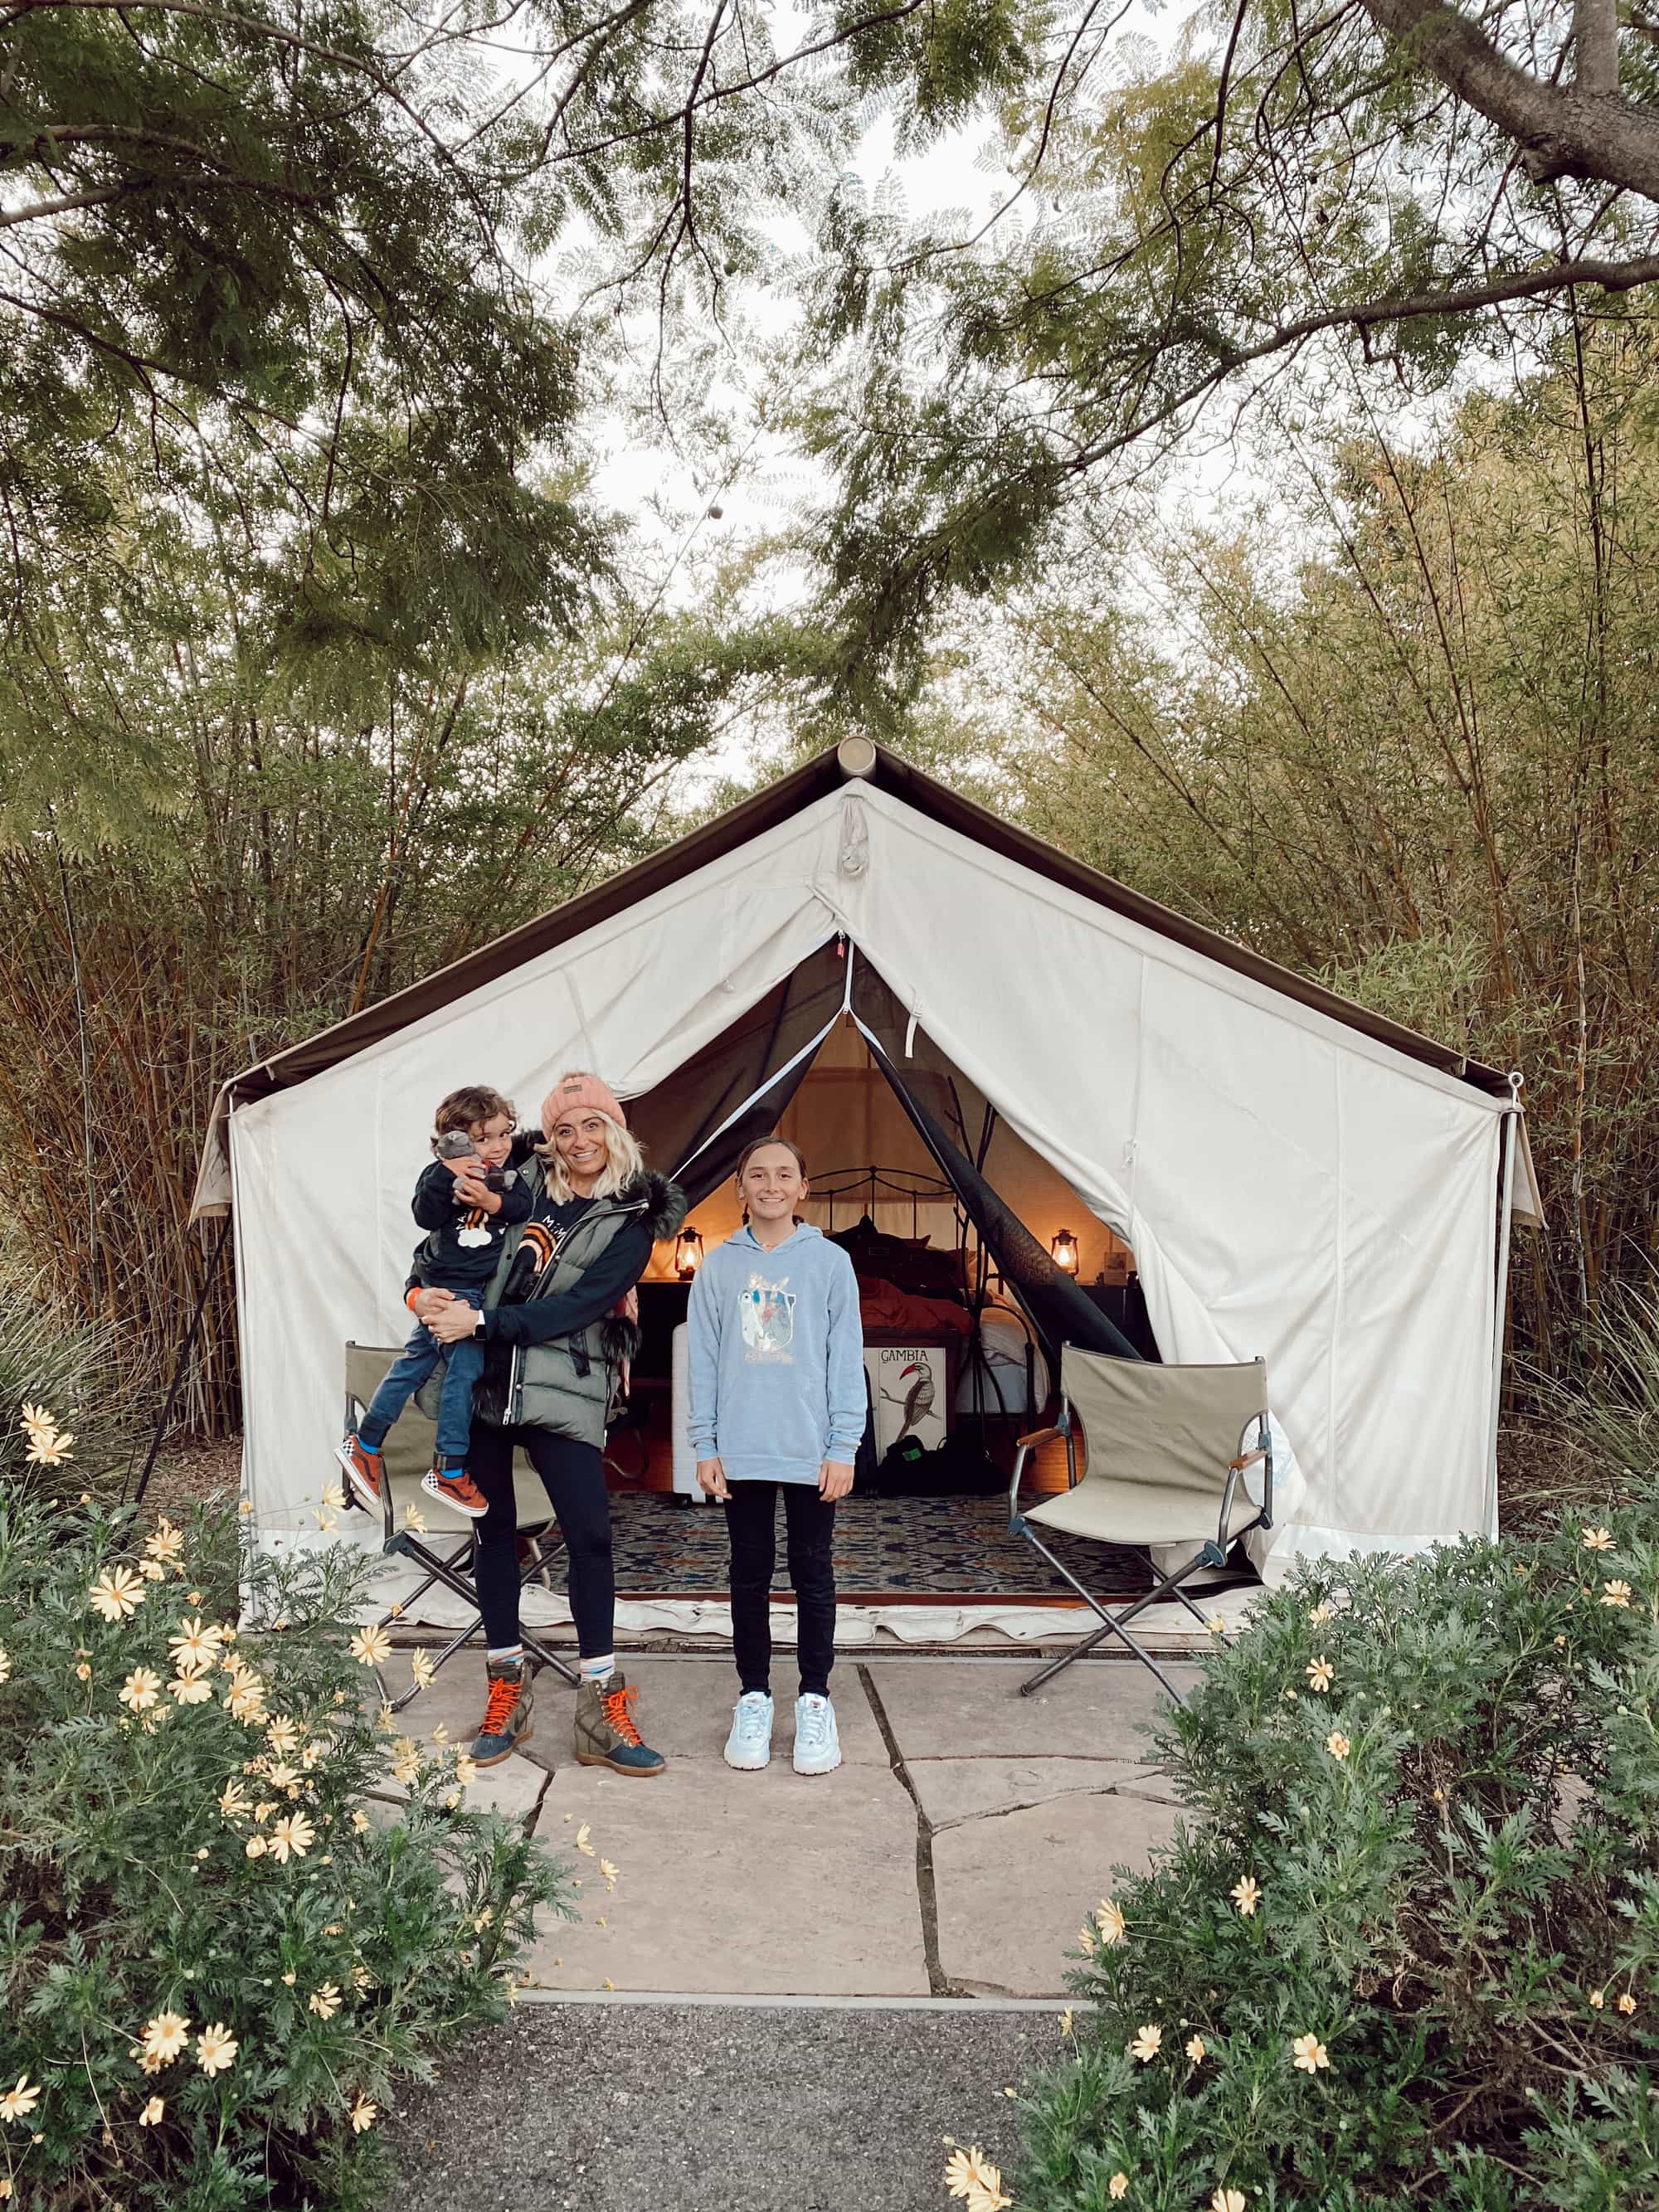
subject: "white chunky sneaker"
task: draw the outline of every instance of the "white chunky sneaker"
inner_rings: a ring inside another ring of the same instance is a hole
[[[774,1701],[769,1693],[755,1692],[743,1693],[734,1708],[732,1725],[725,1747],[724,1756],[726,1765],[744,1771],[765,1768],[770,1762]]]
[[[833,1706],[828,1697],[808,1693],[799,1697],[795,1709],[794,1771],[805,1775],[828,1773],[842,1764],[837,1726]]]

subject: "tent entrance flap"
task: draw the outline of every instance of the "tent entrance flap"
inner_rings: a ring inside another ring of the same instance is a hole
[[[1139,1360],[1141,1353],[1065,1271],[1061,1270],[982,1172],[995,1122],[994,1109],[984,1106],[978,1137],[970,1138],[957,1081],[951,1073],[914,1062],[902,1073],[878,1030],[902,1036],[908,1048],[917,1043],[917,1025],[867,963],[862,963],[854,992],[853,1015],[877,1066],[974,1226],[981,1244],[996,1262],[1005,1288],[1031,1324],[1053,1372],[1058,1373],[1062,1346],[1067,1343],[1108,1356]]]

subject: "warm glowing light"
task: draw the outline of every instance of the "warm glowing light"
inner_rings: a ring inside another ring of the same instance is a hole
[[[1075,1276],[1079,1270],[1079,1249],[1076,1237],[1070,1229],[1059,1230],[1051,1241],[1051,1255],[1056,1267],[1066,1273]]]
[[[702,1241],[699,1231],[689,1227],[680,1231],[677,1240],[676,1261],[679,1280],[689,1281],[694,1276],[700,1264],[702,1255]]]

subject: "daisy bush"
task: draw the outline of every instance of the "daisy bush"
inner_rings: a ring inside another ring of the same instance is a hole
[[[1150,1875],[1117,1877],[1080,1932],[1058,2063],[1033,2085],[1020,2172],[996,2188],[1029,2212],[1186,2212],[1431,2205],[1460,2212],[1612,2212],[1659,2203],[1659,1492],[1650,1485],[1600,1520],[1573,1518],[1533,1542],[1467,1542],[1413,1562],[1322,1563],[1274,1595],[1233,1648],[1212,1651],[1200,1687],[1158,1739],[1189,1809],[1175,1842]]]
[[[566,1872],[517,1826],[467,1806],[472,1761],[453,1744],[418,1741],[380,1711],[371,1668],[380,1641],[354,1626],[372,1564],[346,1546],[276,1564],[240,1549],[234,1508],[140,1530],[131,1515],[72,1492],[53,1497],[38,1478],[0,1490],[0,2197],[52,2212],[93,2206],[235,2212],[245,2207],[362,2208],[382,2202],[389,2176],[379,2126],[401,2081],[424,2079],[475,2026],[502,2017],[537,1908],[566,1909]]]

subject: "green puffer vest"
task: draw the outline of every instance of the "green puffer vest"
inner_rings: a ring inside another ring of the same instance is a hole
[[[511,1347],[506,1377],[487,1371],[475,1393],[475,1417],[494,1425],[538,1427],[602,1448],[615,1401],[623,1364],[637,1349],[637,1328],[608,1316],[566,1337]],[[643,1219],[655,1240],[674,1234],[685,1213],[684,1200],[677,1186],[649,1172],[622,1192],[600,1200],[559,1237],[550,1262],[526,1295],[530,1301],[569,1292],[625,1225]],[[523,1224],[509,1230],[484,1300],[485,1311],[495,1310],[523,1237]],[[543,1164],[533,1157],[520,1171],[538,1198],[544,1182]]]

